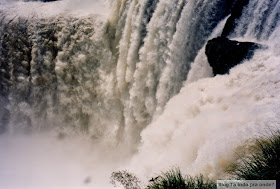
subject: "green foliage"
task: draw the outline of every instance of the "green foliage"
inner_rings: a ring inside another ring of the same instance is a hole
[[[179,169],[175,169],[168,171],[157,177],[150,180],[151,183],[147,186],[147,189],[215,189],[217,185],[213,182],[208,180],[205,181],[202,175],[198,177],[189,177],[191,176],[184,177],[181,173]]]
[[[113,172],[111,175],[111,183],[116,187],[117,187],[119,183],[121,185],[126,189],[141,189],[141,183],[139,179],[133,174],[125,170],[121,171]]]
[[[241,161],[235,164],[228,172],[237,177],[237,179],[254,180],[276,180],[280,178],[280,131],[275,131],[277,132],[272,132],[273,134],[269,136],[264,136],[256,140],[254,144],[251,149],[251,152],[246,156],[241,158]]]

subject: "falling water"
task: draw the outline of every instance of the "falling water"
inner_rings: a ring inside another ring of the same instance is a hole
[[[1,0],[0,5],[0,67],[1,71],[0,80],[0,132],[5,134],[6,138],[23,133],[28,136],[44,133],[43,139],[47,140],[46,133],[62,138],[82,136],[86,140],[82,144],[93,144],[96,153],[88,153],[93,156],[112,156],[109,170],[116,167],[131,169],[144,179],[174,165],[179,166],[186,173],[195,175],[201,173],[214,178],[223,176],[225,167],[234,161],[233,153],[244,146],[244,141],[266,131],[267,127],[278,123],[280,93],[279,88],[280,49],[277,43],[279,36],[279,23],[280,1],[250,0],[243,8],[241,16],[235,19],[227,35],[230,39],[255,42],[265,45],[266,49],[257,50],[253,58],[231,69],[229,74],[214,77],[205,54],[205,46],[208,40],[224,34],[232,15],[233,7],[239,2],[228,0],[126,0],[107,1],[107,7],[100,1],[89,2],[85,0],[78,4],[71,0],[65,0],[47,3],[39,2],[8,2]],[[103,160],[93,157],[95,163]]]

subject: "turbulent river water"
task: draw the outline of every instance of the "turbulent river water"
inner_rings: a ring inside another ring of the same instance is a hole
[[[205,54],[205,46],[208,40],[221,35],[233,14],[232,10],[239,2],[231,0],[119,0],[111,1],[67,0],[44,3],[0,0],[0,134],[0,184],[8,188],[74,188],[113,188],[109,183],[110,172],[118,170],[128,169],[144,181],[154,175],[173,166],[179,166],[184,173],[196,175],[201,173],[211,178],[225,178],[224,169],[235,160],[236,152],[245,148],[245,141],[265,133],[279,124],[280,102],[280,14],[280,0],[251,0],[242,5],[241,13],[235,20],[227,34],[228,39],[256,42],[267,47],[257,50],[252,58],[231,69],[229,74],[214,76]]]

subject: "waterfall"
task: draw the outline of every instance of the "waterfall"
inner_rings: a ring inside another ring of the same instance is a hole
[[[59,135],[82,136],[116,154],[119,149],[127,161],[124,166],[145,177],[174,165],[181,166],[188,175],[203,173],[213,178],[223,175],[225,167],[233,161],[234,150],[241,148],[245,141],[265,131],[268,125],[273,125],[279,121],[279,58],[279,23],[280,1],[254,0],[247,1],[233,0],[125,0],[106,1],[107,7],[99,0],[90,2],[85,0],[78,3],[73,0],[65,0],[46,3],[42,2],[5,1],[0,0],[0,87],[0,133],[9,134],[27,133],[29,135],[36,133],[55,133]],[[257,50],[252,58],[231,69],[229,74],[213,76],[205,51],[207,41],[221,35],[234,40],[255,42],[268,47]]]
[[[17,127],[31,130],[42,129],[53,126],[65,129],[72,128],[88,132],[95,138],[103,138],[102,136],[110,135],[118,141],[122,140],[136,145],[140,140],[140,132],[154,119],[162,113],[165,105],[171,97],[177,94],[186,79],[190,64],[194,59],[199,49],[203,46],[214,27],[229,13],[230,5],[229,1],[214,1],[208,6],[207,1],[185,1],[181,0],[175,3],[168,1],[116,1],[107,23],[96,17],[90,17],[76,18],[70,15],[64,19],[61,14],[38,19],[36,15],[24,17],[16,15],[10,19],[3,19],[1,25],[5,25],[3,33],[7,33],[6,29],[14,33],[12,28],[16,26],[21,28],[26,32],[17,34],[23,38],[23,46],[27,44],[28,53],[23,52],[19,53],[29,58],[23,63],[21,57],[17,58],[18,64],[26,64],[26,73],[16,73],[12,71],[14,64],[6,68],[5,72],[16,81],[9,87],[11,91],[9,96],[10,102],[7,108],[11,117],[9,129]],[[3,39],[4,43],[9,42],[16,37],[7,35],[8,40]],[[198,28],[201,32],[196,35]],[[6,16],[4,10],[2,14]]]

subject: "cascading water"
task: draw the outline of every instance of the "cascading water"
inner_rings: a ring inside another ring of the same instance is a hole
[[[97,153],[89,153],[96,163],[109,161],[110,167],[105,166],[97,170],[106,168],[110,171],[117,167],[131,169],[143,179],[170,167],[176,165],[189,175],[202,173],[214,178],[223,176],[224,168],[234,160],[233,155],[235,150],[242,148],[244,141],[266,131],[267,127],[279,122],[279,80],[280,48],[277,42],[279,38],[279,25],[280,1],[251,0],[247,3],[230,0],[126,0],[107,1],[110,5],[111,16],[99,15],[107,11],[99,1],[93,1],[90,9],[87,0],[78,4],[71,0],[63,0],[49,3],[37,2],[9,2],[0,1],[0,70],[0,104],[0,132],[4,133],[3,142],[18,133],[26,133],[27,137],[35,133],[44,133],[43,140],[50,140],[44,134],[51,133],[62,138],[82,136],[86,142],[77,141],[73,139],[73,143],[82,145],[90,143],[94,146],[83,148]],[[232,69],[229,74],[212,77],[212,71],[205,54],[205,46],[208,40],[221,35],[241,41],[253,41],[264,45],[268,48],[257,50],[251,60],[246,61]],[[242,4],[239,17],[232,11]],[[102,156],[113,156],[107,160],[102,160]],[[100,11],[95,7],[103,7],[104,11]],[[72,145],[68,138],[66,146]]]

